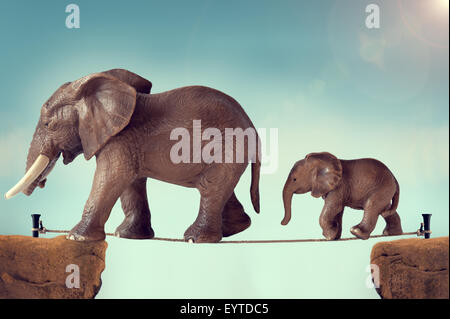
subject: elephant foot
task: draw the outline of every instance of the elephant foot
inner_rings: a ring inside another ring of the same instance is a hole
[[[336,240],[340,239],[341,235],[341,231],[340,233],[337,229],[326,229],[328,230],[323,230],[323,235],[326,239],[331,241],[332,240]]]
[[[401,235],[403,232],[401,225],[400,217],[399,216],[397,212],[386,217],[384,217],[386,222],[386,226],[383,231],[383,235]]]
[[[135,239],[150,239],[154,238],[154,232],[150,224],[149,219],[146,219],[145,221],[135,218],[133,214],[128,217],[116,228],[115,232],[115,236],[120,238]]]
[[[384,230],[383,231],[383,235],[390,236],[395,235],[399,235],[403,234],[403,231],[401,227],[392,227],[386,226]]]
[[[184,236],[185,241],[189,242],[202,243],[215,243],[219,242],[222,238],[222,233],[218,231],[214,231],[207,229],[204,227],[200,227],[193,224],[185,231]]]
[[[241,213],[241,214],[237,216],[233,216],[233,218],[224,218],[222,222],[222,234],[224,237],[228,237],[243,231],[248,228],[251,224],[251,220],[249,216],[244,212]]]
[[[358,238],[365,240],[369,238],[371,233],[363,232],[359,226],[355,226],[350,229],[350,231],[351,233]]]
[[[87,227],[81,222],[80,222],[73,228],[72,229],[66,237],[66,238],[70,240],[81,241],[94,241],[105,240],[106,236],[104,230],[102,229],[92,229],[91,227]]]
[[[334,222],[330,222],[323,224],[322,223],[322,228],[323,232],[322,233],[324,237],[328,240],[337,240],[341,238],[342,228],[342,227],[341,223],[337,221],[332,221]]]

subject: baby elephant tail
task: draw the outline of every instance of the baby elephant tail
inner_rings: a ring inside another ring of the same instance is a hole
[[[394,177],[397,188],[395,193],[392,199],[392,203],[390,209],[389,209],[385,211],[380,214],[384,217],[387,217],[395,213],[397,209],[399,202],[399,198],[400,192],[399,185],[396,179]]]
[[[256,161],[251,164],[252,165],[251,169],[252,171],[251,186],[250,191],[251,199],[255,212],[259,213],[260,211],[260,206],[259,189],[260,169],[261,165],[260,160],[257,155]]]

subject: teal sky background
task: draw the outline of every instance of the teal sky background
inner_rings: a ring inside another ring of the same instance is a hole
[[[65,28],[67,1],[1,1],[0,5],[0,90],[2,98],[0,109],[0,190],[5,193],[23,174],[27,152],[42,104],[61,84],[92,73],[114,68],[126,68],[152,81],[154,93],[189,85],[203,85],[216,88],[234,97],[244,108],[257,128],[278,128],[278,168],[274,174],[263,175],[260,182],[261,215],[252,212],[249,193],[250,169],[242,177],[235,192],[254,222],[248,230],[229,239],[282,239],[323,237],[317,220],[324,202],[307,194],[293,197],[293,219],[287,227],[279,225],[284,213],[281,195],[282,186],[293,163],[313,151],[328,151],[343,159],[374,157],[385,163],[398,179],[401,190],[399,212],[405,232],[417,230],[423,212],[432,213],[433,237],[449,235],[449,99],[448,2],[442,0],[378,1],[373,0],[317,1],[74,1],[81,9],[81,29]],[[99,298],[378,298],[374,290],[366,288],[367,270],[371,248],[377,242],[391,239],[327,243],[239,245],[192,245],[107,238],[109,245]],[[21,194],[10,200],[0,199],[0,234],[30,235],[31,213],[41,213],[46,228],[69,229],[78,222],[89,193],[95,168],[95,161],[86,162],[81,155],[69,166],[58,163],[43,190],[39,189],[30,197]],[[157,236],[180,238],[197,215],[199,196],[197,190],[149,180],[148,191],[153,227]],[[380,7],[381,29],[367,29],[365,6],[376,2]],[[361,220],[362,212],[347,208],[344,214],[343,237],[351,236],[349,229]],[[111,232],[122,222],[123,214],[118,202],[105,226]],[[382,233],[384,221],[380,218],[373,234]]]

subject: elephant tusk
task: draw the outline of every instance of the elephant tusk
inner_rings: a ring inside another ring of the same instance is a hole
[[[36,160],[20,181],[12,188],[5,194],[5,199],[9,199],[25,189],[34,182],[45,169],[48,165],[50,161],[47,156],[40,154]]]

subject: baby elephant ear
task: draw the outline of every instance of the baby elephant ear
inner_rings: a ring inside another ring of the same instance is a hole
[[[136,102],[136,90],[131,86],[121,81],[114,77],[101,73],[95,73],[80,79],[72,83],[76,102],[75,106],[78,112],[79,120],[78,124],[79,134],[81,141],[85,158],[88,160],[94,155],[114,136],[124,129],[128,124],[134,111]]]
[[[312,190],[311,195],[315,197],[320,197],[335,189],[340,182],[342,178],[342,166],[339,159],[333,155],[324,151],[323,153],[312,153],[307,155],[306,158],[307,161],[312,163],[314,169],[312,177]]]
[[[113,69],[108,71],[103,72],[103,73],[114,77],[121,81],[126,83],[135,88],[138,93],[142,93],[149,94],[152,87],[152,83],[144,78],[134,73],[124,69]]]

